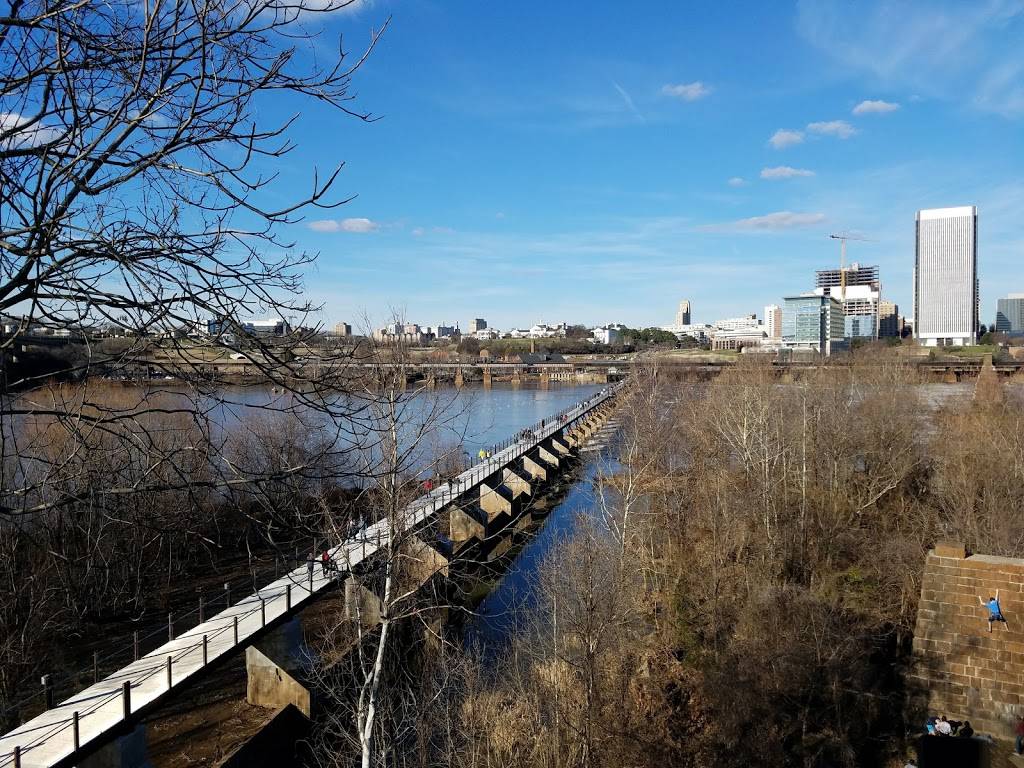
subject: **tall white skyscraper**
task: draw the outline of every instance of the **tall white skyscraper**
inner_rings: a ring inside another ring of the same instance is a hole
[[[764,307],[764,321],[766,334],[768,338],[781,338],[782,332],[781,328],[782,322],[782,310],[780,306],[772,304]]]
[[[679,304],[676,315],[675,322],[676,326],[689,325],[691,322],[691,308],[689,300],[682,300]]]
[[[914,281],[914,334],[921,344],[928,346],[961,346],[976,343],[978,324],[977,234],[977,209],[973,206],[922,210],[917,212]]]

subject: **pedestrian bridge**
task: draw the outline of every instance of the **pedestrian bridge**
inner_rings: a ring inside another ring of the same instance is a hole
[[[86,765],[89,756],[114,737],[131,730],[139,720],[173,694],[193,682],[216,662],[253,644],[289,616],[293,616],[339,583],[339,575],[352,574],[355,568],[390,546],[391,526],[383,519],[329,551],[340,573],[330,573],[319,567],[310,572],[304,564],[156,648],[111,674],[0,737],[0,768],[49,768],[57,766]],[[600,417],[620,388],[612,386],[593,397],[548,418],[505,443],[488,457],[406,506],[396,531],[423,531],[443,513],[448,516],[454,550],[473,540],[489,538],[488,519],[504,502],[497,489],[513,487],[513,495],[530,486],[527,478],[543,480],[572,447],[579,445],[600,427]],[[460,507],[462,500],[478,497],[484,520],[476,519]]]

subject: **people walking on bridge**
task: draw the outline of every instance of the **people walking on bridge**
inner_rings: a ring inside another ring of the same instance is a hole
[[[314,574],[316,557],[315,551],[311,550],[308,556],[307,561],[307,569],[308,577],[311,581]]]
[[[478,453],[478,457],[481,461],[487,458],[487,452],[482,448],[481,448]]]
[[[988,632],[992,633],[992,627],[994,622],[1002,622],[1008,632],[1008,623],[1001,610],[1001,606],[999,602],[999,590],[997,589],[994,596],[990,597],[987,603],[980,595],[978,598],[981,605],[988,608],[989,613],[988,620]]]
[[[321,558],[322,569],[324,576],[327,576],[330,570],[336,570],[336,566],[333,561],[327,549],[324,549]]]

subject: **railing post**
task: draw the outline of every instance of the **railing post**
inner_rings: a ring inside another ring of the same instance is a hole
[[[208,663],[208,637],[205,633],[202,636],[202,656],[203,664],[205,667]]]
[[[49,710],[53,708],[53,694],[51,678],[52,677],[48,674],[41,676],[41,683],[44,689],[44,695],[45,709]]]
[[[94,650],[93,655],[93,680],[94,684],[98,683],[99,673],[99,652]]]
[[[315,568],[308,571],[308,577],[309,591],[312,596],[313,588],[313,584],[314,574]]]
[[[139,658],[139,633],[136,629],[133,633],[134,660],[137,661]]]
[[[125,680],[122,684],[123,716],[123,718],[126,722],[129,718],[131,713],[131,684],[130,680]]]
[[[169,642],[174,640],[173,615],[174,614],[169,612],[168,615],[168,624],[167,622],[168,630],[168,640]]]
[[[16,745],[13,749],[13,768],[22,768],[21,761],[21,747]]]
[[[72,713],[73,733],[73,746],[76,753],[80,748],[80,720],[79,713],[77,710]]]
[[[238,617],[236,614],[233,618],[233,625],[234,645],[238,645],[239,641],[239,634]]]
[[[264,598],[260,598],[261,625],[261,627],[266,627],[266,610],[265,612],[266,602]]]
[[[173,658],[170,654],[166,658],[166,671],[167,685],[169,691],[172,687],[172,668]]]
[[[291,589],[291,583],[286,584],[285,594],[286,600],[286,610],[290,611],[292,606]]]

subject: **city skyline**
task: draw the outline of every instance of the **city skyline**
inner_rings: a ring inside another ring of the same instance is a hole
[[[984,219],[978,235],[982,322],[991,323],[1002,286],[1024,291],[1019,267],[1024,245],[1017,223],[1024,208],[1024,163],[1018,141],[1024,101],[1018,86],[998,74],[1024,63],[1012,43],[1024,17],[1008,4],[966,5],[883,4],[801,3],[785,6],[746,4],[742,9],[596,6],[584,19],[564,8],[526,4],[513,13],[459,2],[448,4],[360,2],[328,31],[345,33],[349,45],[393,15],[393,23],[357,78],[358,106],[383,119],[367,125],[320,124],[315,109],[300,118],[310,135],[292,164],[346,160],[339,192],[359,196],[341,208],[318,212],[286,228],[298,247],[321,252],[320,262],[304,284],[313,301],[325,303],[324,324],[362,316],[384,323],[395,306],[418,318],[470,317],[483,312],[499,327],[556,315],[589,324],[615,319],[632,326],[663,325],[682,295],[693,299],[701,318],[730,317],[779,301],[814,270],[839,263],[839,247],[827,235],[850,229],[874,241],[849,243],[847,259],[880,265],[887,297],[910,309],[917,209],[976,204]],[[614,29],[615,53],[595,50],[591,41]],[[551,27],[564,30],[559,47],[542,44]],[[950,29],[940,57],[927,41]],[[524,62],[516,51],[536,51]]]

